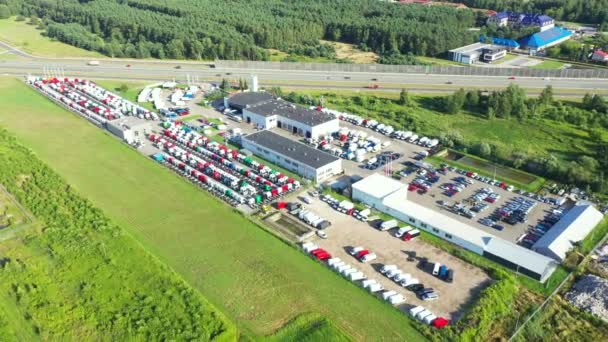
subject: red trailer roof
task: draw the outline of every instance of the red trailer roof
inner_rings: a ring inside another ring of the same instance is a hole
[[[442,317],[437,317],[432,323],[433,327],[440,329],[448,325],[449,323],[450,322],[446,319]]]

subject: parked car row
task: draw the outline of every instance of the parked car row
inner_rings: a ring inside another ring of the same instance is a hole
[[[324,261],[328,260],[332,258],[331,254],[324,249],[320,247],[313,243],[309,242],[310,243],[305,243],[301,246],[305,252],[309,254],[316,259],[320,261]]]
[[[455,271],[451,269],[446,266],[436,262],[437,263],[433,263],[433,267],[432,274],[437,277],[445,281],[450,283],[453,282],[454,272]],[[424,267],[424,265],[421,266]]]
[[[356,258],[360,262],[364,263],[375,260],[378,256],[376,254],[371,252],[363,247],[358,246],[350,249],[349,254]]]
[[[430,325],[438,329],[440,329],[448,325],[449,321],[442,317],[438,317],[428,310],[421,306],[418,306],[410,309],[409,313],[411,317],[417,319],[425,324]]]
[[[535,225],[527,230],[525,234],[518,240],[519,244],[525,247],[530,248],[548,231],[557,223],[563,214],[563,210],[554,210],[553,212],[548,214],[541,220]]]
[[[321,230],[325,229],[331,226],[331,222],[324,218],[317,215],[311,211],[307,209],[303,209],[298,208],[290,211],[291,214],[298,217],[299,219],[313,227]]]

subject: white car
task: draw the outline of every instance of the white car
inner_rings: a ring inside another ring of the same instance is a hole
[[[393,280],[398,283],[402,283],[401,282],[411,278],[412,277],[411,274],[407,273],[400,273],[393,277]]]
[[[318,236],[322,239],[327,239],[327,233],[322,230],[317,230],[316,232],[317,236]]]
[[[364,263],[375,260],[377,257],[378,256],[374,253],[370,253],[365,255],[359,260]]]
[[[364,248],[360,246],[356,246],[358,247],[353,247],[349,252],[349,254],[354,256],[355,255],[359,252],[363,250],[364,250]]]
[[[383,274],[384,274],[391,270],[396,269],[397,269],[397,266],[395,265],[385,265],[380,269],[380,273]]]
[[[317,197],[319,195],[318,191],[314,190],[310,191],[309,190],[309,194],[313,197]]]
[[[395,268],[390,270],[385,273],[385,276],[392,279],[393,278],[399,274],[403,273],[403,271],[399,269]]]
[[[401,238],[405,233],[412,229],[411,227],[407,226],[406,226],[398,229],[394,236],[397,238]]]

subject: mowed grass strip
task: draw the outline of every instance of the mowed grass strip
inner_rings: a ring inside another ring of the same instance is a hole
[[[73,114],[54,104],[15,79],[3,78],[0,82],[0,103],[3,109],[0,115],[0,124],[14,133],[44,161],[66,178],[70,184],[118,223],[129,231],[151,251],[177,271],[207,298],[236,321],[240,328],[257,335],[268,335],[302,313],[320,313],[357,340],[385,340],[418,341],[424,339],[403,314],[340,277],[295,249],[282,242],[195,187]]]
[[[25,21],[16,21],[14,16],[10,18],[0,20],[0,40],[5,42],[27,53],[38,56],[51,57],[89,57],[94,58],[105,57],[99,53],[78,48],[52,39],[41,34],[43,31],[37,29],[35,25],[26,24],[29,19]]]

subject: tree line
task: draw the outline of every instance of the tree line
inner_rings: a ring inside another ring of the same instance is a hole
[[[508,10],[520,12],[533,13],[542,13],[550,16],[555,19],[574,22],[598,24],[605,28],[608,26],[608,0],[530,0],[526,1],[516,0],[447,0],[451,2],[461,2],[470,7],[476,8],[489,9],[500,11]]]
[[[608,169],[608,142],[603,138],[605,130],[608,129],[608,105],[602,95],[588,93],[583,98],[581,103],[557,101],[554,97],[552,86],[548,85],[536,98],[528,97],[525,90],[512,83],[507,89],[487,93],[479,90],[469,90],[459,89],[451,95],[439,99],[440,107],[445,113],[456,114],[463,110],[478,114],[489,120],[497,118],[504,119],[512,119],[521,121],[545,119],[561,123],[571,124],[587,132],[589,143],[593,145],[593,155],[579,155],[566,163],[551,155],[541,156],[526,155],[522,152],[502,150],[490,142],[467,143],[459,136],[444,134],[441,139],[446,146],[464,149],[478,156],[554,179],[566,180],[573,184],[586,187],[597,192],[608,191],[608,179],[605,179],[604,170]]]
[[[27,17],[35,16],[42,19],[48,27],[47,35],[67,43],[115,57],[194,59],[232,59],[269,60],[268,48],[301,53],[310,56],[330,56],[334,51],[318,43],[320,39],[352,43],[385,56],[384,62],[396,63],[411,62],[412,57],[398,57],[407,54],[437,56],[448,50],[474,41],[474,35],[467,30],[474,25],[475,14],[468,10],[458,10],[442,6],[404,6],[372,0],[352,0],[289,2],[278,0],[235,0],[231,2],[206,0],[177,0],[169,2],[161,0],[95,0],[83,1],[73,0],[51,1],[29,0],[2,0],[11,13],[17,11]]]

